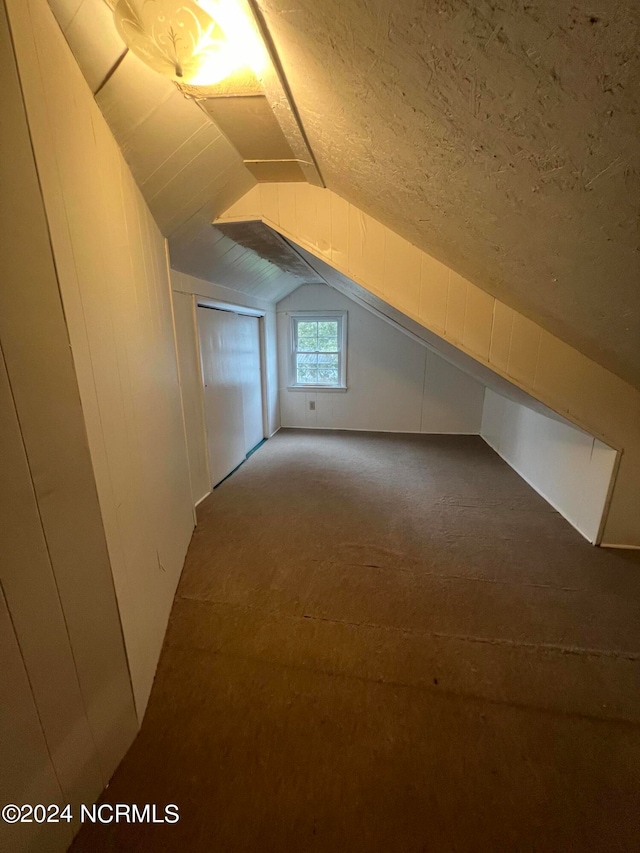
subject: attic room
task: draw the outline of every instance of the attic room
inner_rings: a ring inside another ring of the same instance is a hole
[[[640,836],[640,355],[639,198],[640,6],[630,0],[603,3],[334,0],[0,0],[2,50],[0,355],[2,724],[0,755],[0,849],[17,853],[107,851],[364,851],[633,851]]]

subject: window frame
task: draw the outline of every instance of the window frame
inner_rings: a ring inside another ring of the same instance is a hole
[[[289,326],[290,336],[289,383],[288,390],[296,390],[347,391],[347,311],[299,311],[290,313],[290,322]],[[318,322],[338,320],[338,384],[328,384],[302,383],[297,382],[297,322],[302,321],[309,321]]]

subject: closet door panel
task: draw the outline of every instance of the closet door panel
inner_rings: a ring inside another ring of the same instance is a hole
[[[246,457],[243,397],[243,361],[241,328],[236,314],[202,307],[198,307],[197,312],[200,341],[204,392],[204,406],[212,486],[216,485],[240,464]]]

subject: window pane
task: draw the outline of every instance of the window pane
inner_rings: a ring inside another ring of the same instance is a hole
[[[318,371],[317,367],[312,367],[304,365],[297,368],[297,382],[304,384],[318,384]]]
[[[319,337],[317,340],[318,344],[317,349],[321,352],[337,352],[338,348],[337,342],[337,338]]]
[[[319,357],[316,353],[298,353],[296,357],[297,363],[299,365],[317,365]]]
[[[317,360],[318,364],[322,366],[338,367],[338,353],[333,353],[331,354],[321,354],[317,355]]]
[[[314,321],[297,321],[297,331],[298,337],[313,337],[317,336],[318,332],[318,323]]]
[[[298,337],[298,351],[307,352],[315,352],[317,349],[318,339],[309,337]]]
[[[320,384],[338,384],[338,372],[337,368],[318,368],[318,378]]]
[[[322,321],[317,324],[318,328],[317,335],[323,337],[333,337],[337,339],[338,333],[338,321]]]

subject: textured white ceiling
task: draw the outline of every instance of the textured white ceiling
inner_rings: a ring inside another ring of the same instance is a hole
[[[282,62],[313,151],[327,185],[457,271],[640,388],[640,4],[635,0],[594,0],[588,4],[554,0],[258,0]]]

